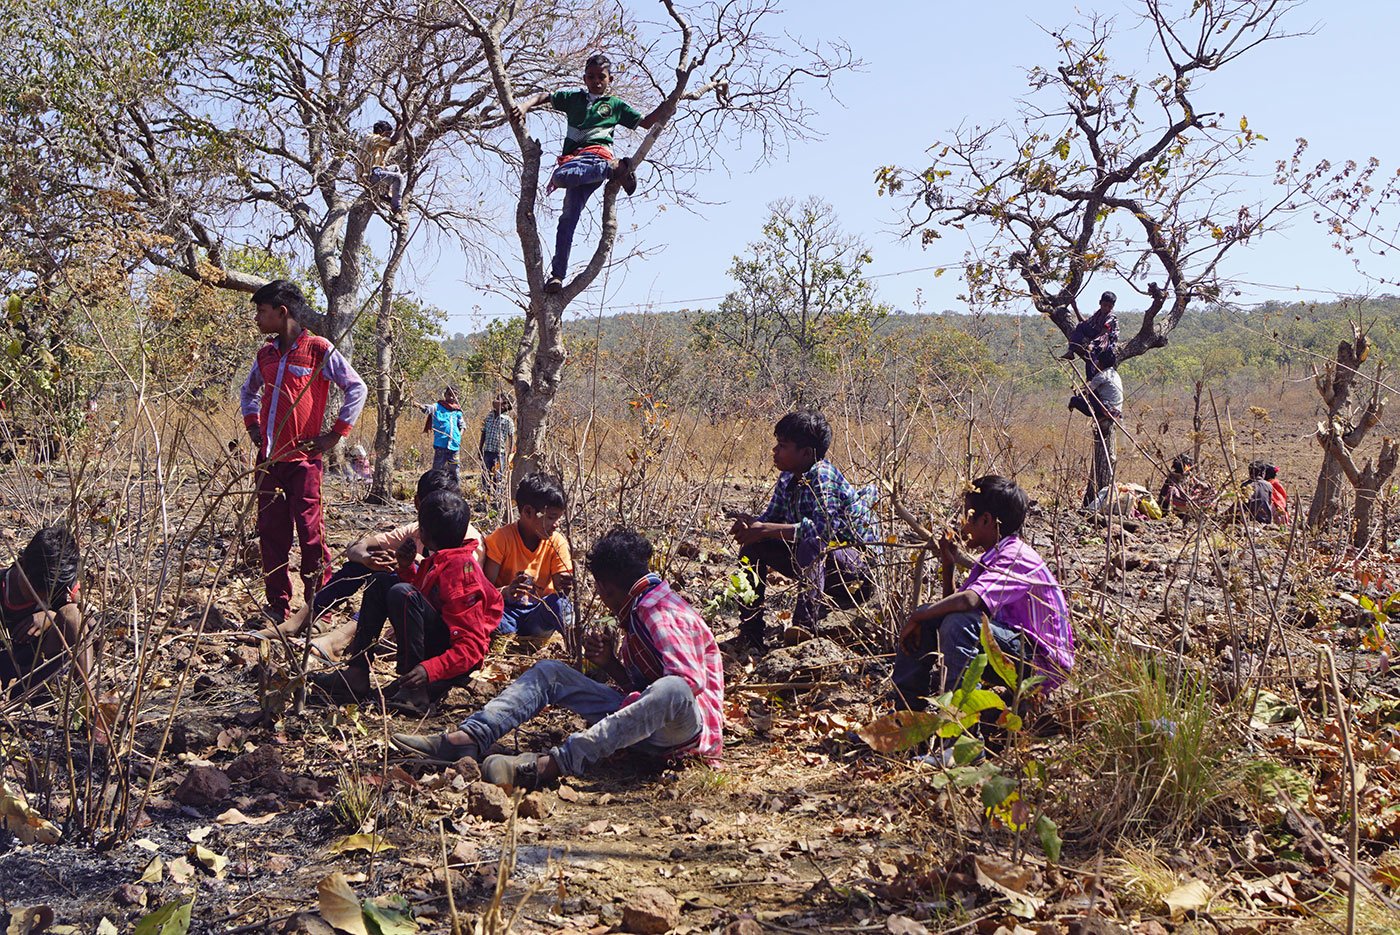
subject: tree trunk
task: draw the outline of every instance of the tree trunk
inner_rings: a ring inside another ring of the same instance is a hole
[[[517,360],[516,381],[517,409],[517,448],[512,474],[512,487],[527,473],[540,469],[540,444],[548,431],[551,408],[559,388],[567,355],[562,338],[562,314],[565,303],[555,296],[544,296],[538,299],[530,317],[537,338],[532,355],[523,355]],[[527,326],[526,341],[530,338],[532,329]],[[528,378],[523,379],[528,365]]]
[[[404,254],[408,239],[406,222],[399,220],[393,224],[393,243],[380,286],[375,332],[376,368],[375,381],[376,403],[378,414],[374,446],[375,456],[374,473],[368,498],[371,503],[384,504],[392,500],[395,459],[394,452],[398,423],[402,405],[402,389],[394,380],[394,341],[393,291],[397,270]]]
[[[1324,448],[1324,455],[1308,514],[1307,522],[1310,527],[1320,527],[1330,524],[1342,511],[1342,495],[1345,489],[1342,465],[1329,449]]]
[[[1096,498],[1099,491],[1113,484],[1116,473],[1116,423],[1110,419],[1095,422],[1092,432],[1093,444],[1093,457],[1090,478],[1085,494],[1083,504],[1086,508]]]

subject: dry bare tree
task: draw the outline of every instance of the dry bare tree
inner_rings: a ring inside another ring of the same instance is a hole
[[[908,230],[929,246],[949,232],[960,232],[973,243],[964,256],[965,300],[975,308],[1031,306],[1068,337],[1079,319],[1077,300],[1094,282],[1127,281],[1142,297],[1142,318],[1118,352],[1123,361],[1163,346],[1192,303],[1225,301],[1232,289],[1220,272],[1221,261],[1232,249],[1256,240],[1271,227],[1289,195],[1273,201],[1245,196],[1237,190],[1246,157],[1260,138],[1244,116],[1232,117],[1208,105],[1204,79],[1265,43],[1289,35],[1282,23],[1297,0],[1250,0],[1173,4],[1164,0],[1139,0],[1141,25],[1151,37],[1147,70],[1132,68],[1127,51],[1116,52],[1117,23],[1093,13],[1078,24],[1046,33],[1058,52],[1055,63],[1028,69],[1029,92],[1018,100],[1020,114],[988,124],[965,124],[931,147],[932,162],[915,172],[887,166],[876,176],[880,191],[904,199]],[[1095,444],[1093,477],[1113,476],[1113,426]]]
[[[809,136],[811,112],[798,94],[804,82],[828,83],[834,74],[855,64],[845,45],[809,47],[772,37],[763,31],[779,11],[773,0],[733,0],[689,6],[670,0],[656,4],[660,22],[639,22],[618,4],[619,25],[604,49],[630,88],[661,100],[655,122],[630,155],[636,167],[653,158],[658,186],[669,196],[685,201],[691,179],[740,138],[758,144],[765,158],[786,140]],[[519,175],[509,184],[519,254],[506,262],[517,271],[502,274],[502,287],[525,311],[526,329],[514,370],[518,420],[517,475],[536,466],[567,357],[561,326],[565,310],[610,266],[618,239],[618,177],[602,188],[598,239],[584,267],[553,293],[546,291],[545,255],[539,221],[542,144],[529,133],[524,121],[512,119],[501,154]],[[482,6],[453,0],[456,15],[483,50],[498,111],[510,114],[518,101],[550,85],[520,77],[510,64],[522,52],[521,41],[551,46],[570,27],[568,3],[556,2],[560,25],[543,33],[525,34],[519,24],[534,8],[520,0],[499,0]],[[566,36],[561,47],[573,51],[572,71],[581,74],[586,50]]]

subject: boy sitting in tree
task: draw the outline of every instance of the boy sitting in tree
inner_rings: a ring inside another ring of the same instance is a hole
[[[566,115],[568,124],[562,154],[551,177],[548,190],[565,189],[565,198],[557,229],[555,252],[545,292],[558,293],[568,272],[568,262],[575,230],[583,209],[591,195],[608,179],[618,175],[626,193],[632,195],[637,187],[634,167],[629,157],[615,158],[612,151],[614,127],[619,124],[630,129],[651,129],[659,115],[659,108],[645,116],[621,99],[609,93],[612,81],[610,60],[605,55],[595,54],[587,60],[584,73],[585,89],[542,92],[515,105],[511,118],[519,123],[530,110],[546,103]]]
[[[504,604],[498,633],[546,638],[572,621],[572,606],[566,595],[573,586],[573,568],[568,541],[557,529],[567,507],[566,495],[559,480],[540,471],[524,476],[517,487],[514,498],[519,515],[518,521],[499,528],[486,538],[484,570],[486,576],[500,591]]]
[[[755,649],[764,648],[764,608],[767,571],[773,570],[802,583],[792,620],[794,626],[811,633],[827,611],[826,597],[843,610],[865,602],[875,589],[867,566],[866,551],[877,540],[878,526],[872,508],[875,492],[873,485],[857,490],[826,457],[832,434],[824,415],[812,410],[786,414],[774,428],[773,463],[780,473],[768,506],[758,517],[739,513],[729,531],[741,546],[740,559],[751,564],[756,600],[741,610],[740,641]]]
[[[1110,291],[1105,291],[1101,296],[1099,308],[1088,318],[1077,323],[1069,338],[1069,347],[1061,359],[1070,360],[1077,356],[1086,360],[1086,379],[1091,379],[1096,372],[1095,352],[1107,350],[1116,363],[1119,337],[1119,324],[1115,313],[1116,295]]]
[[[990,620],[990,630],[1000,647],[1021,668],[1029,664],[1045,675],[1047,689],[1059,684],[1074,664],[1074,642],[1068,610],[1061,587],[1040,555],[1019,536],[1028,510],[1028,498],[1013,480],[993,474],[974,479],[964,497],[964,513],[960,533],[969,544],[982,551],[959,590],[952,591],[952,568],[960,556],[950,537],[943,538],[940,556],[944,566],[945,595],[941,600],[915,609],[899,634],[893,675],[896,707],[922,711],[928,696],[954,690],[960,683],[967,665],[981,652],[981,624],[984,613]],[[933,667],[940,666],[941,673],[934,689]]]
[[[81,683],[86,686],[92,663],[92,649],[83,639],[83,619],[77,600],[81,559],[77,542],[66,527],[54,525],[38,530],[0,580],[0,689],[23,693],[47,681],[63,669],[71,653]]]
[[[389,707],[420,717],[429,711],[431,686],[464,676],[478,666],[486,654],[501,613],[500,593],[487,582],[476,560],[477,541],[465,538],[470,525],[470,509],[463,498],[455,493],[440,490],[425,497],[418,507],[419,533],[427,558],[415,566],[406,548],[397,555],[399,583],[365,592],[346,670],[313,676],[312,682],[335,697],[367,698],[371,695],[370,666],[385,620],[392,622],[396,632],[398,674],[386,702]]]
[[[629,529],[614,529],[598,541],[588,555],[588,568],[599,596],[617,620],[623,637],[617,647],[610,632],[589,632],[584,653],[618,688],[603,684],[554,659],[538,662],[453,732],[430,736],[395,733],[390,742],[402,751],[446,764],[464,757],[480,760],[497,740],[553,704],[581,715],[589,726],[547,752],[488,756],[482,764],[482,778],[501,786],[531,790],[556,782],[563,775],[582,775],[593,765],[625,747],[665,759],[692,753],[716,761],[722,753],[723,667],[715,639],[699,614],[648,567],[654,550],[644,535]]]

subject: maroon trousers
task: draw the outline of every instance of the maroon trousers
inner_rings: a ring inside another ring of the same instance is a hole
[[[271,463],[260,468],[258,476],[258,527],[268,609],[274,617],[286,617],[292,592],[288,566],[294,528],[301,547],[301,577],[307,594],[326,582],[330,569],[330,553],[324,541],[321,491],[323,471],[322,459],[318,456],[307,460]]]

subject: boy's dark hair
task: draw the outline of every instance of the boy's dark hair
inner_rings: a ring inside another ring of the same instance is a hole
[[[1257,459],[1250,462],[1248,466],[1248,474],[1250,479],[1265,479],[1270,465],[1261,459]]]
[[[1106,291],[1101,295],[1100,302],[1101,304],[1105,302],[1111,305],[1116,305],[1116,295],[1111,291]]]
[[[416,488],[416,497],[422,502],[431,494],[442,491],[460,494],[460,487],[458,479],[452,472],[445,468],[439,468],[424,472],[418,480]]]
[[[55,525],[39,529],[19,555],[18,563],[36,594],[48,608],[57,608],[70,602],[72,590],[77,581],[80,570],[80,553],[76,540],[66,526]]]
[[[831,429],[825,417],[819,412],[812,410],[805,410],[787,414],[778,421],[774,429],[774,436],[781,440],[793,442],[801,447],[814,449],[817,460],[823,459],[828,451],[831,439]]]
[[[499,398],[500,400],[500,411],[504,413],[513,410],[513,399],[510,395],[502,393]]]
[[[532,472],[522,478],[515,491],[514,500],[518,506],[527,506],[536,510],[552,508],[567,509],[567,498],[560,480],[544,472]]]
[[[1115,348],[1108,346],[1102,346],[1095,349],[1092,353],[1094,365],[1098,370],[1103,370],[1116,367],[1117,359],[1117,353]]]
[[[452,384],[447,384],[444,389],[444,396],[448,395],[446,394],[458,395],[458,391],[456,386]]]
[[[389,136],[393,133],[393,124],[386,120],[378,120],[373,125],[373,132],[380,135]]]
[[[304,321],[309,309],[305,298],[299,287],[288,281],[279,279],[271,281],[254,292],[250,300],[254,305],[265,304],[275,307],[285,306],[292,317],[300,322]]]
[[[1171,472],[1177,474],[1185,474],[1189,469],[1194,468],[1194,459],[1191,454],[1182,452],[1175,457],[1171,463]]]
[[[620,588],[628,588],[649,572],[653,547],[647,538],[638,531],[623,527],[615,527],[594,543],[587,556],[587,567],[596,580]]]
[[[439,489],[419,501],[418,518],[421,537],[435,550],[461,547],[471,519],[470,507],[458,493]]]
[[[1028,510],[1029,502],[1025,493],[1012,479],[998,475],[987,475],[971,481],[970,489],[964,494],[965,507],[975,516],[984,513],[992,515],[998,522],[1000,536],[1004,537],[1018,533],[1022,527]]]
[[[604,54],[598,52],[586,59],[585,68],[596,66],[600,67],[611,73],[611,64],[610,59]]]
[[[1272,464],[1267,464],[1265,468],[1264,479],[1271,481],[1277,478],[1278,472],[1278,467]]]

